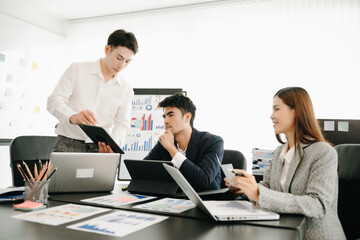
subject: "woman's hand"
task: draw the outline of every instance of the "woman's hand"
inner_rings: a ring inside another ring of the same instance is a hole
[[[259,196],[259,188],[254,176],[241,169],[234,169],[235,172],[244,175],[242,176],[237,176],[233,178],[228,181],[225,177],[225,185],[230,188],[228,189],[238,194],[245,194],[251,201],[258,202]]]

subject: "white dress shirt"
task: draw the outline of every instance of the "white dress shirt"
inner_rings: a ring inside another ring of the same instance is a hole
[[[295,148],[294,146],[290,149],[287,152],[288,147],[288,143],[286,143],[286,144],[282,150],[282,151],[280,154],[280,158],[283,164],[283,166],[280,179],[280,184],[283,190],[285,189],[285,184],[287,175],[289,168],[289,166],[294,157],[295,152]]]
[[[172,164],[173,163],[175,167],[179,169],[184,161],[186,160],[186,153],[187,147],[184,151],[180,148],[178,144],[177,145],[177,150],[178,148],[179,152],[177,152],[172,160]]]
[[[91,142],[85,133],[81,130],[79,126],[68,123],[71,115],[79,113],[83,110],[89,110],[93,112],[100,126],[104,128],[121,147],[124,143],[127,131],[130,127],[131,117],[131,104],[134,94],[133,90],[129,83],[118,74],[105,83],[100,65],[100,60],[93,62],[72,63],[64,73],[52,93],[48,98],[47,107],[48,111],[59,120],[55,133],[69,138]]]

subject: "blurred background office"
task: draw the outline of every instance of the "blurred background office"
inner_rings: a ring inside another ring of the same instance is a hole
[[[198,109],[195,124],[199,130],[207,130],[223,137],[226,149],[235,149],[241,151],[249,161],[247,170],[251,171],[251,148],[275,149],[278,144],[274,136],[270,115],[272,111],[272,97],[278,89],[288,86],[300,86],[305,88],[312,97],[317,118],[360,119],[360,113],[360,69],[360,0],[220,0],[216,1],[202,0],[167,0],[161,1],[139,0],[124,1],[110,0],[0,0],[0,139],[6,140],[21,135],[54,135],[55,118],[46,111],[46,99],[71,61],[92,61],[104,56],[104,48],[109,34],[116,29],[122,28],[135,33],[139,43],[139,52],[123,74],[135,88],[182,88],[195,103]],[[11,185],[8,146],[4,144],[0,148],[0,188]]]

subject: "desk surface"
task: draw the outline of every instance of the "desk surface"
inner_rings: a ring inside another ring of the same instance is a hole
[[[256,240],[259,239],[272,239],[276,240],[285,239],[299,239],[299,232],[295,229],[278,228],[235,223],[219,223],[212,221],[180,217],[170,216],[169,218],[161,222],[128,235],[120,239],[148,239],[165,240],[171,239],[176,240],[192,239],[207,240],[230,239],[240,238]],[[0,206],[0,233],[1,239],[22,240],[75,239],[79,240],[104,239],[119,239],[105,235],[90,233],[67,229],[66,226],[76,223],[74,222],[57,226],[52,226],[20,220],[10,217],[23,212],[15,211],[10,203],[2,203]],[[50,200],[49,207],[61,205],[66,203]],[[89,218],[85,218],[76,222],[84,221]]]
[[[282,214],[279,220],[273,221],[244,221],[240,223],[250,225],[270,227],[292,229],[297,230],[301,236],[303,236],[305,225],[305,219],[303,215],[298,215]],[[191,209],[187,211],[180,213],[157,212],[141,209],[136,209],[132,208],[139,203],[134,203],[132,204],[122,205],[114,208],[123,210],[143,212],[151,213],[169,216],[175,216],[196,219],[206,221],[213,221],[208,215],[201,210],[197,208]],[[52,194],[51,199],[55,201],[59,201],[68,203],[83,204],[108,208],[112,208],[109,206],[83,202],[80,200],[84,199],[102,196],[104,196],[112,193],[74,193],[72,194]]]

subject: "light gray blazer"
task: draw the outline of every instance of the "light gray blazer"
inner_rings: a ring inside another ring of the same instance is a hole
[[[290,164],[285,183],[285,190],[283,191],[280,184],[280,179],[283,163],[279,157],[284,145],[279,146],[275,151],[273,157],[270,167],[264,174],[263,181],[259,183],[259,198],[258,205],[262,208],[280,213],[305,214],[306,222],[305,239],[324,239],[328,240],[332,239],[337,240],[346,239],[337,213],[338,191],[338,175],[337,171],[338,161],[336,149],[324,142],[318,142],[311,144],[300,144],[302,158],[300,159],[298,150],[297,148],[294,158]]]

